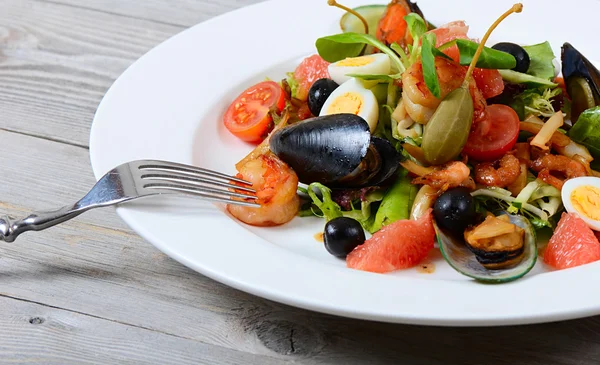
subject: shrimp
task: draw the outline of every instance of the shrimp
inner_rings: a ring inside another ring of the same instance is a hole
[[[295,172],[274,154],[268,152],[250,159],[239,167],[237,177],[252,182],[252,188],[256,190],[258,199],[255,201],[262,206],[257,208],[234,205],[228,205],[227,210],[236,218],[245,223],[256,226],[273,226],[287,223],[295,217],[299,211],[300,203],[297,193],[298,183],[298,178]]]
[[[470,170],[465,163],[458,161],[454,161],[445,165],[441,168],[435,170],[425,175],[412,180],[412,184],[421,185],[421,184],[428,185],[439,190],[444,191],[450,188],[457,187],[466,187],[473,190],[475,189],[475,184],[470,175]]]
[[[548,154],[531,162],[531,168],[538,173],[538,178],[560,190],[566,180],[577,177],[587,176],[587,171],[585,166],[581,163],[564,156]],[[556,177],[557,174],[562,177]]]
[[[460,87],[464,80],[466,73],[466,68],[451,60],[440,57],[436,57],[435,64],[440,86],[440,99],[433,96],[425,84],[421,62],[416,62],[402,74],[403,98],[406,110],[410,117],[416,122],[423,124],[427,123],[443,99],[452,91]],[[477,87],[475,81],[471,79],[469,86],[474,105],[474,123],[485,120],[487,117],[485,110],[487,106],[486,102],[481,92]]]
[[[494,162],[478,163],[475,168],[475,179],[477,183],[487,186],[499,187],[503,188],[514,183],[519,176],[521,171],[519,159],[512,154],[506,154],[501,159]]]

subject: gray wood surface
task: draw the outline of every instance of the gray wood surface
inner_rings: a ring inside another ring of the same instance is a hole
[[[25,235],[15,244],[0,243],[0,363],[77,364],[154,363],[167,364],[483,364],[598,364],[600,360],[600,317],[551,324],[498,328],[439,328],[385,324],[340,318],[306,311],[264,300],[219,284],[174,262],[133,233],[110,209],[89,212],[79,218],[43,232]],[[133,61],[162,40],[198,22],[259,0],[0,0],[0,8],[0,194],[0,212],[18,216],[35,209],[53,208],[79,198],[94,182],[87,151],[89,130],[96,106],[111,83]]]

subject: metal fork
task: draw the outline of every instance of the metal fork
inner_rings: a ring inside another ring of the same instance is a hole
[[[225,174],[202,168],[171,162],[155,160],[139,160],[120,165],[106,173],[82,199],[72,205],[68,205],[54,211],[35,212],[20,220],[13,220],[7,216],[0,218],[0,240],[7,242],[13,242],[19,234],[30,230],[39,231],[69,220],[91,209],[119,204],[144,197],[168,194],[185,194],[211,201],[254,207],[261,207],[256,202],[255,190],[249,187],[252,183]]]

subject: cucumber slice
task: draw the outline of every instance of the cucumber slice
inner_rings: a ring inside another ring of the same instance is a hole
[[[539,87],[548,88],[553,88],[557,86],[557,84],[545,79],[518,72],[511,70],[507,70],[501,69],[497,71],[499,71],[503,79],[509,82],[517,84],[524,84],[530,87],[535,88]]]
[[[387,7],[386,5],[367,5],[354,8],[353,10],[355,11],[365,18],[369,27],[369,34],[375,36],[377,29],[378,23]],[[348,12],[346,12],[340,20],[340,27],[343,32],[365,33],[364,25],[358,17]]]
[[[580,115],[586,110],[596,106],[596,101],[592,89],[586,79],[582,77],[573,76],[567,80],[567,91],[572,100],[571,109],[571,121],[577,121]]]

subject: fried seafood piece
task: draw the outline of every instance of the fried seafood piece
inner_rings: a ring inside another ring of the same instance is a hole
[[[239,167],[237,177],[252,183],[252,188],[256,190],[257,199],[256,203],[260,204],[261,208],[248,207],[236,205],[228,205],[227,210],[236,218],[245,223],[256,226],[274,226],[286,223],[293,219],[299,211],[300,203],[297,193],[298,183],[298,177],[294,171],[274,154],[268,152],[250,159]]]

